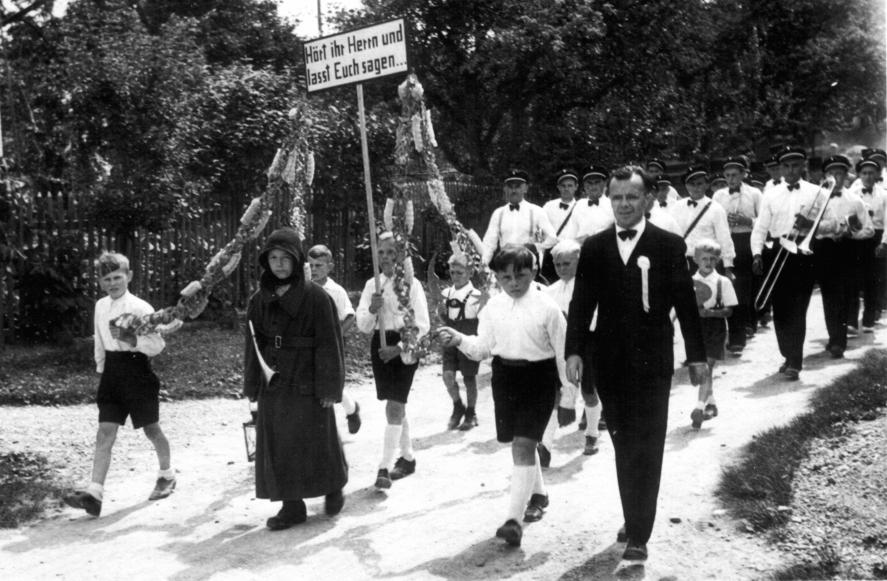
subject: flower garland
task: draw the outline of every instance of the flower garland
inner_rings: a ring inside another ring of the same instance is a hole
[[[305,200],[314,175],[314,157],[309,145],[307,128],[312,124],[305,111],[298,107],[289,111],[290,132],[277,152],[267,172],[268,182],[265,192],[253,199],[240,219],[240,224],[234,236],[208,263],[201,279],[190,282],[181,292],[177,304],[144,316],[123,314],[111,321],[112,325],[143,335],[154,332],[169,333],[181,328],[184,318],[193,319],[200,315],[206,307],[212,290],[233,272],[239,263],[246,243],[257,238],[265,227],[271,215],[273,202],[286,196],[291,196],[292,206],[289,218],[292,225],[300,235],[304,233],[305,217]]]
[[[405,175],[408,162],[416,151],[429,174],[427,182],[428,193],[432,203],[445,220],[453,237],[451,244],[454,253],[464,253],[478,275],[479,286],[482,291],[486,289],[489,274],[482,260],[482,243],[480,237],[472,230],[466,229],[457,218],[453,206],[446,193],[432,148],[437,146],[430,112],[425,106],[423,99],[424,89],[415,74],[411,74],[397,88],[402,110],[396,132],[395,161]],[[413,228],[414,212],[412,201],[407,199],[401,184],[394,183],[395,196],[387,199],[383,216],[383,222],[386,228],[393,232],[399,255],[404,255],[403,262],[395,267],[394,287],[404,324],[400,338],[409,361],[430,351],[431,335],[418,339],[418,329],[415,325],[415,315],[409,300],[410,288],[414,275],[408,237]],[[398,220],[399,212],[395,214],[395,209],[403,211],[403,218]]]

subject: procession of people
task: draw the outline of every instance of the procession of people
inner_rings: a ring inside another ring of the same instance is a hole
[[[443,388],[453,404],[451,416],[440,421],[449,430],[468,431],[487,421],[494,424],[498,442],[511,444],[513,465],[504,521],[494,534],[511,546],[521,546],[525,525],[543,519],[550,502],[544,480],[554,431],[578,420],[585,437],[584,455],[596,454],[604,430],[612,445],[625,525],[615,534],[627,562],[645,562],[656,515],[675,355],[674,323],[678,321],[691,382],[700,387],[690,415],[692,430],[726,412],[715,402],[712,370],[718,361],[741,355],[748,341],[772,321],[783,363],[775,373],[785,381],[798,380],[803,368],[807,310],[815,284],[821,290],[830,357],[842,358],[850,337],[874,331],[887,297],[887,235],[884,228],[887,193],[881,180],[887,156],[881,149],[868,149],[856,165],[841,154],[824,160],[822,183],[807,182],[807,151],[785,145],[768,162],[765,192],[752,186],[751,165],[745,156],[728,157],[717,169],[724,173],[720,188],[705,165],[690,164],[682,176],[685,198],[671,184],[662,159],[610,169],[591,162],[580,171],[563,167],[551,181],[558,195],[542,208],[526,200],[531,174],[513,167],[501,178],[506,202],[493,212],[479,249],[491,275],[482,289],[471,284],[476,269],[468,256],[455,251],[448,261],[451,285],[441,292],[440,325],[433,326],[423,285],[414,278],[404,290],[395,268],[406,259],[392,231],[379,235],[379,273],[367,282],[354,310],[342,288],[329,278],[333,255],[322,243],[303,251],[304,242],[292,228],[273,231],[261,251],[258,289],[250,301],[244,353],[245,396],[257,403],[256,496],[283,503],[266,524],[270,530],[284,530],[307,520],[304,498],[325,496],[325,513],[336,516],[345,506],[349,469],[335,419],[334,403],[343,402],[350,434],[360,430],[360,405],[346,393],[343,332],[353,323],[368,339],[377,400],[385,402],[385,424],[374,488],[386,490],[418,470],[406,408],[419,360],[408,351],[401,332],[410,325],[418,338],[431,337],[442,347]],[[106,331],[108,314],[138,300],[126,291],[130,266],[124,256],[102,262],[102,284],[109,296],[96,308],[96,363],[103,374],[99,394],[100,421],[92,482],[64,500],[98,517],[116,429],[131,416],[155,446],[160,466],[152,501],[168,497],[175,489],[168,442],[160,429],[156,387],[136,394],[121,374],[142,376],[147,384],[157,384],[148,359],[164,347],[160,336],[121,336]],[[477,409],[478,362],[491,358],[493,411]],[[466,398],[463,403],[457,373],[462,375]],[[575,412],[581,394],[581,419]]]

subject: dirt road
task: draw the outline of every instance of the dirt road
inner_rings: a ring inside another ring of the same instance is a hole
[[[0,579],[168,579],[183,580],[298,579],[347,581],[369,579],[754,579],[782,566],[784,557],[720,512],[712,493],[723,468],[758,431],[784,423],[802,411],[811,392],[852,368],[852,361],[877,341],[870,335],[852,341],[845,361],[833,361],[823,354],[825,334],[818,294],[810,307],[806,366],[800,382],[781,382],[773,375],[780,362],[772,329],[759,333],[742,355],[716,370],[715,392],[722,414],[694,433],[688,417],[696,396],[683,369],[675,374],[657,523],[649,547],[651,557],[644,568],[619,568],[622,546],[614,542],[622,520],[611,445],[604,435],[599,455],[581,456],[583,438],[574,425],[559,430],[550,470],[544,471],[552,503],[542,521],[526,527],[522,548],[510,550],[492,535],[504,518],[511,461],[509,448],[495,442],[488,366],[482,366],[478,429],[454,433],[444,430],[450,407],[437,366],[420,369],[407,407],[417,450],[417,472],[384,493],[371,488],[381,450],[384,414],[370,384],[348,387],[362,405],[364,424],[358,435],[348,435],[340,409],[340,426],[351,469],[344,512],[333,519],[323,515],[323,499],[308,500],[309,522],[286,531],[270,533],[263,523],[279,506],[254,498],[252,466],[245,461],[241,424],[248,416],[245,401],[217,400],[164,404],[160,415],[172,445],[179,487],[169,499],[147,503],[157,466],[146,438],[128,428],[120,432],[107,485],[102,518],[94,519],[67,507],[52,518],[23,529],[0,532]],[[52,458],[73,482],[83,482],[88,475],[96,417],[92,405],[60,408],[0,408],[4,449],[38,451]],[[683,359],[679,342],[675,359]]]

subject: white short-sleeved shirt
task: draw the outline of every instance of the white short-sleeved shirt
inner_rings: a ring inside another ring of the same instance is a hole
[[[730,279],[720,274],[713,270],[708,276],[703,276],[697,271],[693,276],[694,281],[700,281],[706,284],[711,290],[711,297],[702,304],[704,308],[710,309],[715,307],[717,300],[717,291],[718,284],[720,281],[721,301],[722,307],[732,307],[738,305],[738,299],[735,293],[735,290]]]
[[[447,287],[441,291],[441,296],[447,301],[454,299],[465,304],[464,311],[464,319],[476,319],[480,310],[480,303],[481,293],[475,288],[471,282],[469,282],[461,288],[457,289],[453,286]],[[447,306],[447,315],[450,320],[456,320],[460,313],[461,307],[453,307]]]
[[[328,277],[326,281],[322,287],[333,300],[336,306],[340,322],[343,322],[349,316],[354,315],[355,312],[347,293],[343,287]]]

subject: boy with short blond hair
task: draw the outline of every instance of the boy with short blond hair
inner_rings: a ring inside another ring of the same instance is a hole
[[[112,448],[116,438],[118,427],[131,417],[134,429],[142,429],[155,448],[160,468],[154,489],[148,499],[155,500],[170,496],[176,485],[175,474],[171,467],[169,443],[159,424],[159,380],[151,368],[150,359],[160,353],[166,344],[158,332],[138,335],[131,329],[118,325],[127,320],[120,315],[144,316],[154,312],[153,306],[127,291],[132,278],[129,261],[123,254],[104,252],[97,261],[100,286],[107,295],[96,302],[94,317],[94,355],[98,371],[101,375],[96,400],[99,411],[99,422],[91,481],[88,486],[64,497],[64,501],[72,507],[83,509],[89,514],[98,517],[101,512],[105,479],[110,466]]]
[[[333,267],[333,256],[331,250],[325,245],[319,244],[310,248],[308,252],[308,263],[310,268],[311,280],[322,287],[335,302],[340,322],[343,338],[355,323],[355,312],[346,290],[332,279],[329,275]],[[359,430],[362,423],[359,404],[343,390],[341,403],[345,411],[349,433],[356,434]]]

